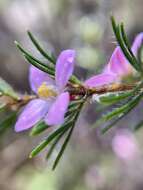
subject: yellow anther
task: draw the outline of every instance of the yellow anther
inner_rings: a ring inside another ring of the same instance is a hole
[[[44,98],[54,97],[58,95],[57,94],[53,87],[54,86],[47,86],[46,83],[43,83],[38,89],[38,93],[39,97]]]

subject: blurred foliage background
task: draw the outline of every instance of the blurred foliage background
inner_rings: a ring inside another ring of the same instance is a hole
[[[44,135],[37,138],[29,137],[27,132],[16,134],[13,129],[8,130],[0,136],[0,190],[118,190],[122,189],[131,190],[143,190],[143,153],[142,149],[143,141],[142,129],[135,133],[132,132],[132,127],[137,120],[142,117],[141,111],[143,106],[141,105],[125,119],[118,123],[117,127],[111,130],[106,135],[101,135],[99,129],[91,129],[95,124],[95,119],[99,117],[99,112],[102,113],[103,108],[96,103],[86,106],[81,115],[69,145],[59,166],[54,172],[50,171],[51,166],[50,162],[45,162],[45,157],[46,151],[41,154],[32,160],[28,159],[29,153]],[[110,21],[111,12],[118,20],[122,20],[125,24],[128,35],[131,42],[137,33],[143,31],[143,24],[142,20],[143,16],[143,0],[45,0],[0,0],[0,76],[9,82],[15,89],[21,93],[30,92],[28,80],[28,70],[29,66],[17,50],[14,44],[14,40],[20,41],[24,46],[33,52],[36,56],[40,56],[33,47],[27,36],[26,31],[29,29],[34,33],[45,48],[53,51],[56,56],[62,50],[68,48],[73,48],[77,50],[77,61],[75,71],[78,77],[84,80],[91,75],[99,72],[108,61],[116,44],[112,31]],[[53,158],[57,155],[55,151]]]

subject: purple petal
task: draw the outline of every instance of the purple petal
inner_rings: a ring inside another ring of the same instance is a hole
[[[69,93],[67,92],[63,92],[65,93],[60,94],[57,98],[55,102],[53,104],[45,118],[45,122],[49,125],[61,125],[64,121],[64,116],[67,110],[69,103],[70,99],[69,101]]]
[[[132,50],[135,56],[137,56],[139,48],[140,48],[143,43],[143,32],[141,33],[139,33],[134,40],[134,41],[132,45]]]
[[[29,129],[30,128],[43,118],[44,116],[47,112],[49,108],[49,102],[45,101],[41,99],[37,99],[30,101],[26,106],[23,111],[20,115],[16,123],[15,127],[15,131],[18,132]]]
[[[101,73],[103,74],[96,75],[90,78],[84,82],[85,85],[92,88],[92,87],[96,87],[108,84],[115,82],[117,82],[119,80],[116,74],[115,76],[112,72],[112,74]]]
[[[36,94],[37,92],[37,90],[40,85],[44,82],[48,85],[50,84],[54,84],[54,80],[46,73],[31,65],[30,67],[29,74],[29,80],[31,88]]]
[[[67,83],[73,72],[74,67],[75,55],[75,50],[69,50],[71,49],[62,51],[58,58],[56,63],[56,67],[55,78],[57,86],[61,89],[64,88]]]
[[[133,72],[133,68],[127,60],[122,52],[122,51],[119,46],[117,47],[116,47],[111,57],[107,66],[105,67],[104,72],[105,73],[113,73],[117,75],[121,78],[124,76],[126,76],[132,73]]]

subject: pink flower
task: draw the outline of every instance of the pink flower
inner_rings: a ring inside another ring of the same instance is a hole
[[[84,84],[89,87],[96,87],[101,85],[110,84],[115,82],[119,82],[125,77],[129,75],[134,75],[132,74],[136,71],[134,69],[128,61],[124,55],[120,47],[118,46],[117,46],[114,51],[110,59],[108,64],[106,65],[101,74],[97,75],[94,76],[85,81],[85,83]],[[143,33],[141,33],[137,35],[133,43],[131,48],[134,55],[137,56],[137,53],[143,42]]]
[[[64,121],[64,116],[67,110],[70,101],[69,94],[68,92],[64,92],[64,89],[69,79],[73,72],[74,67],[75,51],[73,50],[65,50],[63,51],[62,51],[58,58],[56,63],[55,74],[55,81],[47,74],[33,66],[30,66],[29,80],[30,82],[31,89],[37,94],[39,98],[36,99],[29,102],[24,109],[20,115],[16,123],[15,127],[15,131],[17,132],[29,129],[42,119],[49,125],[61,125]]]
[[[104,72],[104,73],[108,73],[109,75],[109,72],[112,76],[112,74],[116,75],[116,81],[120,81],[123,77],[127,76],[133,73],[134,69],[128,61],[122,52],[121,48],[118,46],[117,46],[114,51],[111,57],[107,66],[105,67]]]
[[[84,82],[84,85],[91,88],[100,86],[108,84],[110,84],[116,81],[116,75],[115,75],[112,73],[102,73],[97,75],[96,75],[88,79]]]
[[[113,150],[117,156],[121,159],[125,160],[126,161],[134,159],[138,152],[138,149],[137,144],[134,137],[133,136],[129,131],[123,130],[121,131],[113,138],[112,145]]]

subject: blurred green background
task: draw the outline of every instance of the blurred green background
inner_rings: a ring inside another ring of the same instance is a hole
[[[29,151],[46,135],[41,136],[37,138],[29,137],[27,132],[16,134],[13,129],[7,131],[0,138],[0,190],[119,190],[123,189],[130,190],[143,190],[143,151],[141,147],[143,146],[143,138],[142,129],[135,133],[132,132],[132,127],[140,117],[142,119],[142,104],[133,112],[105,135],[100,135],[100,129],[91,129],[97,119],[102,112],[103,108],[96,103],[86,106],[81,115],[69,145],[60,164],[54,172],[51,171],[51,164],[56,155],[56,150],[50,162],[45,161],[46,150],[34,159],[28,160]],[[143,31],[143,1],[141,0],[44,0],[0,0],[0,76],[9,82],[15,89],[21,93],[30,92],[28,80],[28,70],[29,66],[25,61],[14,45],[14,40],[19,41],[35,55],[42,59],[32,45],[25,32],[29,29],[34,33],[45,48],[53,51],[56,56],[62,50],[68,48],[76,49],[77,53],[77,59],[75,72],[80,79],[84,80],[90,76],[101,71],[103,67],[108,61],[116,45],[110,22],[110,14],[112,13],[117,19],[125,23],[127,33],[131,42],[137,33]]]

